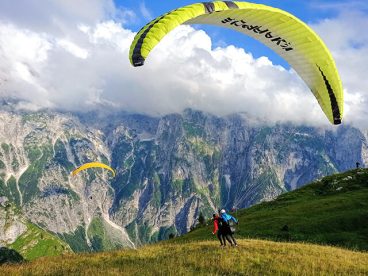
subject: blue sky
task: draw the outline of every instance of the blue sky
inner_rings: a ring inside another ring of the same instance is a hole
[[[87,111],[96,109],[109,112],[124,111],[159,116],[176,112],[180,113],[186,108],[193,108],[221,116],[241,112],[260,119],[267,123],[281,122],[325,126],[329,123],[306,85],[284,61],[260,43],[239,33],[226,29],[207,26],[180,26],[165,37],[151,53],[145,65],[139,68],[132,67],[128,58],[130,45],[137,31],[153,18],[178,7],[193,3],[192,1],[78,0],[78,6],[74,1],[56,0],[41,1],[37,0],[1,0],[0,5],[0,98],[16,98],[20,101],[16,108],[31,110],[45,108],[69,111]],[[332,53],[343,83],[345,99],[344,122],[368,129],[368,77],[368,31],[368,0],[328,1],[265,0],[256,2],[286,10],[307,23],[320,35]]]
[[[279,8],[287,11],[293,14],[301,19],[305,21],[310,22],[323,18],[330,16],[336,15],[336,9],[322,8],[320,4],[332,4],[336,7],[342,3],[353,2],[353,1],[312,1],[279,0],[275,0],[271,1],[264,0],[262,1],[255,1],[255,3],[263,4]],[[121,7],[125,7],[134,10],[137,14],[141,14],[140,10],[143,2],[145,6],[150,12],[154,18],[166,12],[174,9],[178,7],[191,4],[197,1],[149,1],[119,0],[115,0],[116,5]]]

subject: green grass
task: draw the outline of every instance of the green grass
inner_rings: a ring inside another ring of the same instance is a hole
[[[89,254],[70,254],[57,257],[48,257],[40,258],[32,262],[19,265],[6,265],[0,267],[0,275],[364,275],[368,273],[368,253],[356,252],[332,247],[295,243],[280,243],[268,241],[252,240],[239,240],[239,248],[220,248],[215,241],[203,241],[180,244],[160,243],[140,248],[136,250],[127,250]]]
[[[81,226],[77,226],[79,227],[72,233],[67,233],[59,234],[59,238],[63,240],[70,245],[70,246],[74,252],[87,252],[91,251],[91,250],[86,240],[85,235],[85,228]]]
[[[259,204],[247,209],[240,210],[234,214],[240,222],[235,236],[245,238],[259,238],[280,241],[303,241],[315,243],[332,245],[361,250],[368,250],[368,170],[361,169],[326,177],[321,180],[294,191],[279,196],[276,200]],[[187,235],[174,239],[176,241],[207,240],[213,227],[210,221],[208,226],[196,229]]]
[[[234,214],[240,219],[237,235],[239,247],[220,248],[219,243],[211,233],[212,225],[201,227],[181,237],[142,247],[137,250],[126,250],[89,254],[68,254],[61,256],[39,258],[31,262],[18,265],[6,265],[0,267],[0,275],[99,275],[103,274],[114,275],[270,275],[368,275],[368,252],[358,252],[357,250],[367,250],[368,222],[368,170],[354,170],[342,174],[330,176],[292,192],[281,195],[275,201],[259,204]],[[318,245],[304,242],[337,245],[337,247]],[[101,225],[95,222],[93,229],[98,232]],[[245,237],[256,237],[270,240],[249,239]],[[161,234],[169,233],[172,229],[164,229]],[[339,247],[354,248],[350,250]]]
[[[70,247],[64,242],[56,236],[44,230],[27,220],[22,213],[21,209],[18,208],[14,202],[8,201],[2,206],[0,204],[0,213],[5,223],[2,226],[2,230],[6,232],[13,231],[12,227],[15,225],[23,225],[22,234],[17,237],[16,240],[11,243],[5,243],[3,246],[10,250],[8,252],[11,256],[13,252],[20,254],[25,260],[32,260],[44,256],[55,256],[67,252],[71,252]]]
[[[9,246],[10,248],[15,250],[23,256],[27,260],[32,260],[44,256],[56,256],[66,252],[71,252],[69,246],[58,238],[34,225],[28,222],[27,227],[27,231],[19,237],[18,237],[16,241]]]
[[[13,175],[8,179],[7,184],[7,193],[4,195],[8,195],[10,199],[11,199],[15,202],[17,206],[20,206],[20,196],[17,187],[17,185],[15,177]]]
[[[101,219],[97,217],[93,219],[88,228],[87,233],[91,241],[93,250],[96,251],[101,251],[107,245],[106,243],[105,236],[105,232],[103,223]]]
[[[40,192],[38,186],[38,181],[41,177],[46,165],[48,161],[52,159],[52,145],[45,145],[41,147],[30,147],[26,148],[29,155],[30,160],[33,160],[29,167],[27,169],[21,176],[19,180],[19,187],[23,195],[23,203],[27,203],[31,201],[34,196]],[[37,158],[34,160],[31,158]]]
[[[92,248],[95,251],[104,251],[116,249],[120,248],[121,246],[113,242],[112,237],[108,234],[112,234],[110,229],[109,229],[108,225],[105,224],[103,219],[99,217],[95,217],[91,222],[88,228],[87,233],[89,238],[91,242]]]

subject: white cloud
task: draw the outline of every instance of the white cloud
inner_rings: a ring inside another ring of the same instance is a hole
[[[61,39],[57,41],[57,43],[58,45],[66,50],[76,57],[83,59],[86,59],[88,56],[88,52],[87,50],[82,48],[70,41],[63,39]]]
[[[221,115],[237,112],[246,112],[271,122],[280,121],[314,124],[329,124],[312,94],[294,71],[273,65],[267,57],[255,59],[251,54],[233,46],[228,46],[213,48],[211,39],[205,32],[196,30],[189,26],[181,26],[168,35],[151,53],[144,67],[133,68],[129,63],[128,52],[134,33],[113,21],[104,20],[106,12],[114,13],[110,6],[101,8],[100,2],[96,0],[93,10],[97,20],[77,10],[69,13],[67,4],[62,5],[65,18],[58,13],[59,23],[52,28],[31,24],[26,29],[22,20],[14,20],[12,24],[0,22],[0,77],[7,80],[0,85],[1,96],[16,96],[31,103],[30,106],[44,106],[72,110],[85,110],[100,108],[108,110],[117,109],[154,115],[159,115],[175,112],[179,112],[188,107],[202,110]],[[314,27],[326,41],[334,55],[346,89],[346,117],[348,122],[357,121],[363,124],[359,119],[367,108],[367,95],[365,91],[368,80],[364,75],[367,70],[367,35],[350,26],[355,25],[366,27],[367,21],[363,15],[344,14],[337,18],[322,22]],[[69,25],[68,29],[55,27]]]
[[[48,54],[52,46],[48,40],[48,36],[44,34],[39,34],[26,30],[21,30],[12,25],[6,24],[0,24],[0,69],[3,80],[7,80],[2,85],[0,91],[1,96],[17,97],[26,100],[33,101],[35,97],[41,98],[40,102],[45,106],[50,106],[50,103],[47,99],[47,93],[43,87],[39,84],[40,78],[40,72],[42,74],[43,66],[48,60]]]
[[[58,33],[73,32],[73,30],[78,23],[83,22],[87,24],[94,24],[116,14],[116,10],[112,0],[78,0],[78,2],[71,0],[50,0],[46,1],[32,0],[2,0],[0,3],[0,15],[1,21],[17,24],[19,27],[32,29],[39,32],[51,32]]]
[[[24,62],[34,62],[39,63],[45,61],[47,58],[47,53],[51,46],[52,45],[48,42],[47,35],[43,34],[39,34],[25,29],[20,29],[12,25],[8,24],[1,24],[0,35],[0,40],[1,50],[4,55],[10,58],[10,60],[20,60]]]
[[[338,18],[325,20],[314,26],[313,27],[322,37],[331,51],[334,58],[343,83],[345,98],[345,122],[360,126],[368,127],[367,117],[368,103],[368,79],[366,75],[368,71],[368,33],[365,31],[368,27],[368,19],[365,13],[352,10],[348,10],[341,13]]]

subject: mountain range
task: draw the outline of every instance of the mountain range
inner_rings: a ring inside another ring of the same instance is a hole
[[[188,232],[197,222],[200,212],[207,218],[218,208],[242,208],[273,199],[285,192],[293,190],[324,176],[354,168],[358,161],[362,167],[368,164],[368,132],[346,125],[331,129],[283,123],[270,125],[244,114],[234,114],[223,117],[188,109],[182,113],[155,117],[140,114],[91,112],[82,114],[43,110],[35,112],[17,110],[10,104],[3,102],[0,112],[0,198],[12,206],[6,213],[10,220],[0,216],[0,246],[12,246],[26,231],[27,222],[54,236],[64,250],[83,251],[97,251],[138,246]],[[72,177],[71,170],[90,160],[108,164],[116,170],[116,177],[101,169],[91,169]]]

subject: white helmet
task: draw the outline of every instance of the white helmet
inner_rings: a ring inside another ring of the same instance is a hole
[[[226,213],[225,209],[223,209],[220,211],[221,213],[222,214]]]

